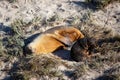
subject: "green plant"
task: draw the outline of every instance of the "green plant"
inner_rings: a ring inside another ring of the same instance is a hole
[[[24,41],[22,37],[18,36],[15,36],[15,34],[12,38],[11,36],[6,38],[7,39],[6,44],[6,48],[5,46],[6,50],[6,53],[14,56],[17,55],[15,56],[20,56],[21,55],[22,56],[23,55],[23,51]]]
[[[57,25],[58,23],[59,25],[60,20],[61,20],[58,15],[58,14],[55,13],[55,14],[47,18],[44,18],[41,22],[42,25],[53,26]]]
[[[1,39],[0,42],[0,57],[3,53],[3,44]]]
[[[53,22],[59,19],[58,15],[56,14],[54,15],[48,19],[46,20],[49,22]]]
[[[21,19],[16,19],[15,22],[14,20],[12,24],[11,22],[11,27],[15,35],[19,36],[23,36],[24,34],[24,27],[28,24],[26,23]]]
[[[30,23],[34,25],[38,25],[40,23],[41,19],[41,17],[34,17],[29,23],[30,25]]]
[[[17,1],[18,0],[7,0],[8,2],[13,3]]]
[[[29,23],[28,21],[28,23],[23,21],[23,19],[18,19],[14,20],[11,24],[11,30],[12,28],[11,35],[8,35],[5,40],[4,43],[5,43],[6,53],[10,54],[11,55],[22,56],[23,54],[23,48],[25,44],[24,42],[26,31],[28,29],[25,29],[31,26],[35,27],[36,26],[40,23],[40,18],[38,17],[33,18]],[[34,29],[31,30],[36,31]]]
[[[17,55],[23,55],[23,51],[24,41],[24,29],[23,28],[25,27],[22,27],[26,24],[21,20],[17,20],[15,21],[11,24],[11,30],[12,28],[11,33],[12,34],[5,37],[3,42],[5,47],[5,51],[7,54],[19,56]]]

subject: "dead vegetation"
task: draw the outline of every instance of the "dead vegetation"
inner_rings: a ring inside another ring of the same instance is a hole
[[[57,69],[62,64],[59,58],[51,58],[47,56],[33,56],[28,58],[28,56],[26,57],[20,57],[24,55],[23,52],[23,48],[25,44],[24,40],[26,39],[25,35],[27,34],[31,34],[33,33],[40,28],[39,24],[45,27],[45,26],[54,25],[52,24],[56,21],[59,21],[59,17],[56,15],[49,19],[41,21],[41,20],[39,17],[35,18],[30,22],[27,23],[20,19],[14,21],[11,25],[12,30],[7,37],[4,37],[3,40],[0,40],[0,59],[4,55],[18,56],[19,60],[16,64],[18,66],[11,68],[8,74],[9,74],[13,80],[19,80],[17,79],[23,80],[27,80],[35,78],[40,79],[53,79],[55,76],[55,79],[60,79],[60,80],[64,79],[63,76],[64,73]],[[69,68],[73,69],[70,75],[68,76],[71,76],[70,79],[78,79],[85,75],[86,75],[89,70],[95,71],[99,73],[101,73],[103,74],[95,79],[98,80],[108,80],[106,79],[113,80],[120,80],[120,64],[119,66],[120,60],[120,37],[116,35],[113,34],[115,33],[111,30],[113,29],[106,29],[105,27],[97,26],[91,23],[92,21],[90,14],[90,12],[86,13],[88,14],[84,14],[83,18],[75,17],[71,19],[66,19],[62,21],[69,22],[70,25],[77,25],[79,29],[83,32],[85,36],[89,37],[93,37],[97,39],[98,39],[99,48],[98,46],[97,51],[97,52],[99,55],[96,56],[91,59],[92,60],[80,61],[84,64],[76,63],[77,66],[71,67]],[[105,3],[99,2],[96,7],[98,8],[102,8],[106,6],[110,3],[113,2],[113,0],[106,0],[107,1]],[[87,0],[89,4],[89,2],[93,4],[95,4],[97,0]],[[31,30],[29,31],[25,31],[32,26],[33,26]],[[5,56],[7,61],[9,61],[9,60],[8,56]],[[68,64],[63,64],[66,65],[67,67],[71,66]],[[8,0],[13,2],[17,0],[15,0]],[[115,0],[115,1],[119,1],[120,0]],[[106,1],[104,0],[102,0],[100,1]]]
[[[54,58],[50,58],[50,56],[48,57],[44,55],[40,55],[42,56],[38,56],[29,58],[22,58],[18,64],[15,71],[11,71],[10,74],[12,79],[17,80],[17,79],[28,80],[33,78],[42,79],[46,79],[46,75],[50,80],[50,78],[55,77],[57,77],[57,79],[62,79],[62,73],[58,70],[55,69],[62,64],[61,63],[61,62],[55,58],[54,60]]]
[[[119,63],[117,64],[116,64],[112,67],[107,70],[105,70],[103,75],[97,78],[97,80],[102,80],[100,79],[104,80],[108,79],[109,80],[120,80],[120,67]]]
[[[71,75],[71,79],[75,79],[74,80],[78,79],[83,76],[89,71],[89,67],[85,64],[81,64],[77,66],[76,65],[75,69]]]
[[[99,48],[98,46],[97,51],[97,52],[99,55],[94,57],[90,60],[82,61],[83,63],[83,65],[81,64],[70,68],[73,69],[75,69],[67,76],[72,76],[71,79],[78,79],[82,77],[87,74],[88,71],[91,70],[98,72],[102,72],[106,71],[105,66],[111,66],[111,68],[114,68],[117,69],[115,73],[115,70],[111,75],[110,72],[106,73],[99,77],[98,76],[98,80],[103,79],[109,78],[113,80],[119,80],[119,74],[120,72],[118,71],[119,67],[116,68],[115,65],[120,62],[120,58],[119,60],[120,54],[120,40],[118,36],[117,38],[112,35],[112,31],[110,29],[106,34],[106,28],[97,27],[93,24],[89,23],[90,22],[86,20],[82,20],[83,22],[83,24],[78,26],[83,26],[85,25],[84,29],[81,31],[88,37],[93,37],[98,39]],[[33,78],[42,79],[47,79],[47,77],[52,79],[55,78],[60,79],[64,79],[63,76],[63,72],[62,72],[56,68],[61,65],[61,63],[59,59],[56,59],[45,56],[38,56],[34,57],[29,57],[31,58],[23,57],[18,59],[20,59],[18,63],[17,61],[17,66],[12,68],[9,73],[12,79],[17,80],[17,79],[28,80]],[[12,28],[13,31],[11,32],[12,34],[5,38],[5,40],[1,44],[3,48],[1,48],[2,51],[0,52],[4,52],[13,56],[23,56],[23,51],[25,30],[27,23],[25,23],[20,20],[20,21],[21,22],[17,21],[11,25],[13,25]],[[91,27],[87,28],[88,24]],[[2,44],[4,44],[5,48],[4,48]],[[81,30],[81,27],[77,27],[80,28]],[[69,66],[68,64],[67,66]],[[113,69],[109,69],[111,70]],[[97,34],[94,34],[95,33]]]

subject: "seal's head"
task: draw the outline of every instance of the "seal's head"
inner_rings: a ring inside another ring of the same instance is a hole
[[[90,57],[91,57],[92,53],[94,49],[97,45],[97,43],[96,39],[92,38],[80,38],[82,39],[78,39],[74,44],[71,49],[71,53],[70,54],[72,59],[78,62],[86,59]]]

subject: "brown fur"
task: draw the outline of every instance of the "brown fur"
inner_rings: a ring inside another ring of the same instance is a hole
[[[71,53],[70,54],[72,59],[78,62],[79,61],[85,60],[92,57],[93,54],[92,54],[95,47],[97,47],[97,43],[96,39],[88,38],[81,38],[83,39],[78,39],[72,47],[71,49]]]
[[[79,38],[83,38],[84,36],[79,30],[73,27],[67,27],[63,26],[65,27],[56,27],[49,29],[48,30],[44,32],[40,35],[34,40],[29,44],[28,45],[27,47],[32,51],[32,53],[38,54],[45,53],[49,53],[53,52],[59,48],[61,47],[65,48],[64,47],[72,45],[72,43],[78,39]]]

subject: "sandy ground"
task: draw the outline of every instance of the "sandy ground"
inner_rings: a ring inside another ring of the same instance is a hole
[[[94,24],[105,27],[113,28],[119,35],[120,31],[120,13],[120,3],[118,3],[110,4],[103,12],[102,10],[96,11],[95,12],[91,11],[89,7],[88,7],[84,4],[84,0],[58,0],[60,1],[52,0],[43,0],[45,1],[39,0],[21,0],[23,1],[18,0],[18,2],[12,3],[11,3],[4,1],[0,1],[0,23],[4,23],[3,24],[6,26],[9,26],[11,22],[12,22],[16,19],[22,19],[26,22],[30,22],[33,18],[37,17],[41,17],[41,19],[46,20],[54,16],[55,15],[59,16],[60,19],[66,19],[74,17],[79,17],[80,19],[83,18],[84,15],[90,13],[90,14],[92,18],[91,18]],[[1,29],[2,24],[1,24],[0,28]]]
[[[40,17],[45,18],[47,19],[52,16],[56,14],[60,16],[59,17],[63,18],[67,18],[67,17],[79,15],[80,16],[86,12],[84,8],[79,6],[80,2],[79,4],[79,0],[77,1],[73,0],[75,1],[71,0],[73,1],[66,0],[62,0],[58,1],[54,0],[43,0],[45,1],[39,0],[25,0],[21,1],[17,0],[19,1],[16,3],[9,3],[5,1],[1,1],[0,4],[1,2],[0,7],[0,12],[1,10],[0,14],[1,18],[0,21],[6,23],[4,24],[9,24],[10,22],[16,18],[21,18],[25,20],[25,21],[29,21],[30,20],[36,16],[42,16]]]
[[[90,18],[91,22],[89,22],[99,27],[109,29],[113,31],[112,37],[113,36],[120,36],[120,3],[113,3],[109,5],[105,8],[105,10],[92,11],[88,6],[84,4],[84,0],[18,0],[18,1],[14,3],[10,3],[6,1],[2,0],[4,1],[0,1],[0,33],[2,37],[5,34],[4,29],[6,29],[6,27],[10,27],[10,24],[16,19],[23,19],[24,22],[30,22],[33,18],[37,17],[41,17],[42,20],[46,20],[54,16],[55,15],[59,16],[59,18],[63,20],[75,17],[78,17],[80,19],[84,18],[83,16],[87,15],[85,14],[90,14]],[[97,76],[103,74],[94,71],[87,71],[89,72],[85,75],[84,75],[82,79],[87,80],[91,80],[95,78]],[[65,57],[70,55],[68,50],[65,55],[61,56],[58,55],[60,55],[59,52],[56,52],[56,56],[57,54],[60,58],[61,57],[66,60],[69,60],[69,57]],[[0,79],[3,79],[6,75],[1,72],[0,73]],[[68,23],[65,23],[61,22],[61,25],[68,25]],[[5,65],[10,64],[8,63],[5,64],[1,62],[0,65],[4,64]],[[63,53],[66,51],[59,51]],[[87,26],[87,28],[90,28],[90,26]],[[109,66],[105,66],[108,68],[109,68]],[[95,73],[93,74],[91,74],[91,72]],[[72,63],[70,61],[67,62],[70,63],[68,62]],[[3,66],[0,68],[4,68]],[[69,79],[68,77],[67,79]],[[83,28],[84,30],[84,27]]]

